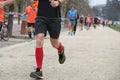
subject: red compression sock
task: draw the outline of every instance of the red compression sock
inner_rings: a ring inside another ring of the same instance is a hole
[[[36,48],[36,52],[35,50],[36,55],[34,56],[36,56],[36,60],[37,68],[42,69],[43,56],[44,56],[43,48]]]
[[[62,45],[63,44],[59,43],[59,47],[57,49],[59,54],[60,53],[62,52]]]

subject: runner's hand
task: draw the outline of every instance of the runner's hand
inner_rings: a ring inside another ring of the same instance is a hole
[[[49,0],[52,7],[56,7],[59,6],[59,2],[58,1],[50,0]]]
[[[4,2],[0,2],[0,9],[3,9],[5,7],[5,3]]]

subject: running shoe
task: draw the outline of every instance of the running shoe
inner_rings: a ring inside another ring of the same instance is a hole
[[[62,46],[62,52],[57,54],[59,54],[59,63],[62,64],[65,62],[66,58],[64,51],[64,46]]]

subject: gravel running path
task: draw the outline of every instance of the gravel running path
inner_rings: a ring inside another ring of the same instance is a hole
[[[62,32],[60,39],[64,45],[67,58],[66,62],[62,65],[61,66],[58,62],[58,58],[57,51],[51,47],[49,40],[50,39],[45,39],[44,49],[45,55],[44,59],[43,68],[44,80],[120,80],[120,32],[115,31],[107,27],[104,28],[100,27],[95,30],[96,29],[92,29],[88,31],[84,30],[85,31],[79,31],[78,29],[76,36],[67,36],[67,34],[66,32]],[[29,77],[30,72],[33,71],[33,67],[35,64],[34,50],[35,46],[35,41],[31,41],[33,42],[28,42],[16,45],[17,46],[11,47],[7,47],[0,49],[0,80],[36,80]]]

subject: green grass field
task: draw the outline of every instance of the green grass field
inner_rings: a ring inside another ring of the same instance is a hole
[[[120,31],[120,25],[115,25],[113,26],[110,27],[115,30]]]

